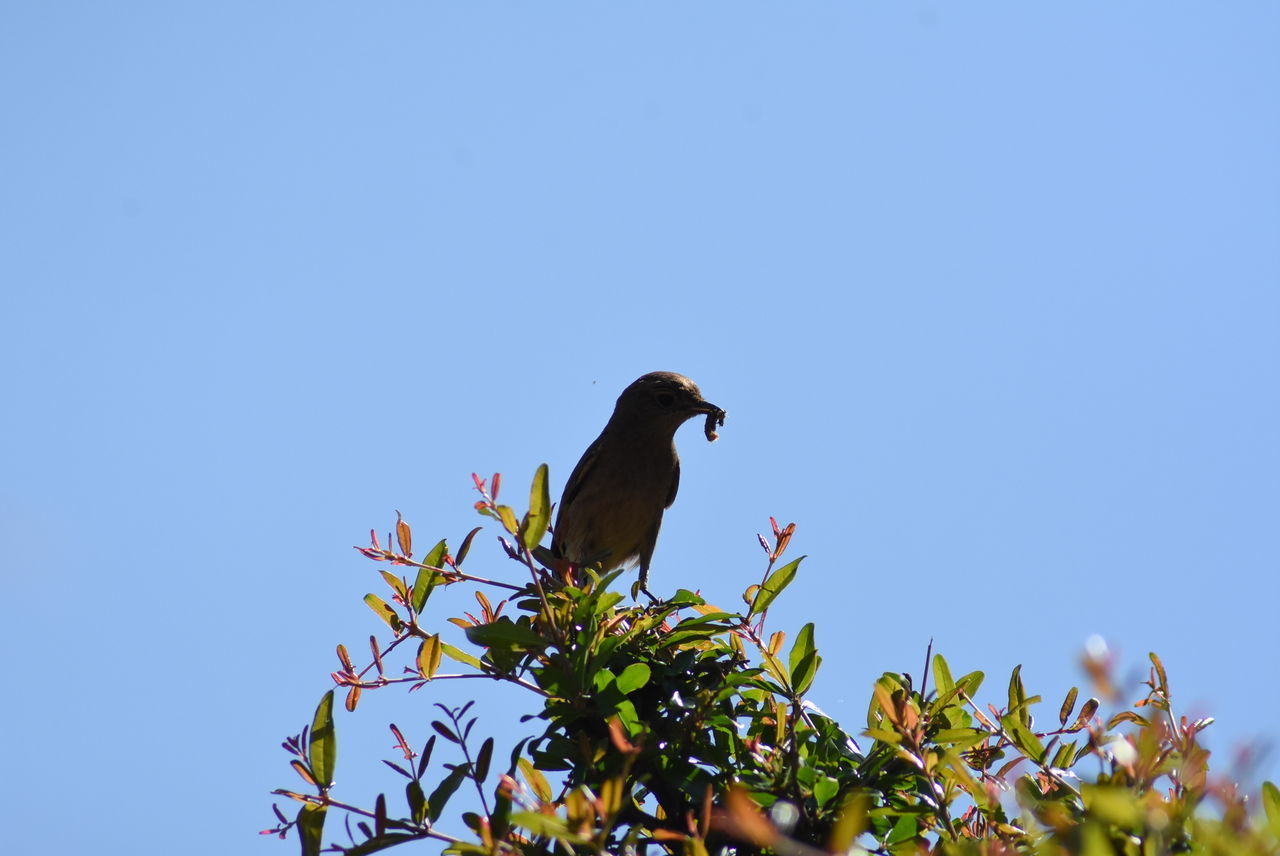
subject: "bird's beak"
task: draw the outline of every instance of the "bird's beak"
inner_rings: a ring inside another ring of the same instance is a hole
[[[726,411],[706,401],[700,401],[695,407],[695,412],[706,415],[706,422],[704,428],[704,434],[709,442],[715,441],[718,437],[715,427],[724,425]]]

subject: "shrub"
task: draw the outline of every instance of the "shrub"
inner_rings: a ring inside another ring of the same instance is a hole
[[[1199,734],[1211,721],[1176,716],[1162,662],[1153,653],[1144,697],[1104,720],[1097,697],[1082,700],[1074,687],[1052,708],[1047,729],[1032,713],[1043,705],[1014,668],[999,706],[976,702],[985,675],[978,671],[955,677],[940,653],[917,683],[909,674],[886,673],[872,686],[866,727],[853,734],[821,711],[807,696],[821,663],[812,622],[801,628],[788,648],[785,633],[764,631],[768,609],[795,578],[804,557],[781,563],[796,527],[772,525],[761,583],[747,588],[741,612],[722,611],[687,589],[654,606],[628,606],[613,587],[621,574],[558,566],[541,547],[551,514],[545,464],[535,475],[528,514],[498,503],[499,477],[477,481],[479,512],[502,526],[500,545],[528,581],[519,584],[475,576],[462,568],[479,528],[470,531],[455,554],[440,540],[420,561],[413,559],[411,527],[399,518],[385,548],[375,541],[361,553],[394,569],[380,571],[390,595],[364,598],[392,634],[386,642],[372,641],[371,661],[361,669],[341,644],[333,679],[354,712],[362,693],[402,683],[417,690],[433,682],[480,677],[515,685],[530,698],[527,720],[538,719],[541,733],[506,747],[472,733],[479,719],[469,703],[456,709],[442,705],[424,745],[391,724],[400,756],[383,762],[403,779],[404,801],[378,794],[369,808],[338,800],[333,792],[336,746],[333,689],[323,697],[310,726],[284,744],[307,791],[276,790],[302,805],[292,820],[275,807],[279,825],[263,833],[298,834],[305,855],[330,850],[363,855],[413,841],[435,840],[450,854],[760,853],[989,854],[1274,854],[1280,851],[1280,790],[1263,784],[1264,815],[1251,818],[1238,787],[1210,776]],[[459,648],[423,622],[424,607],[438,589],[472,589],[478,610],[448,620],[465,634]],[[479,810],[459,812],[466,838],[440,830],[452,798],[466,786]],[[1111,694],[1109,663],[1086,659],[1096,693]],[[345,844],[322,845],[332,838],[331,814],[346,815]],[[445,657],[460,668],[444,674]]]

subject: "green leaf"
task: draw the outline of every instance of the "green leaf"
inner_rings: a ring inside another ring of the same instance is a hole
[[[428,680],[432,678],[438,670],[440,663],[442,651],[441,643],[438,634],[434,634],[421,641],[416,659],[416,665],[421,676]]]
[[[641,728],[638,715],[632,702],[624,698],[618,702],[615,708],[616,715],[625,728],[629,736],[634,737],[639,735]]]
[[[422,839],[423,835],[412,833],[384,833],[360,843],[353,847],[342,849],[343,856],[363,856],[393,847],[403,843]]]
[[[953,679],[947,663],[941,654],[935,654],[933,658],[933,670],[934,682],[939,696],[944,695],[949,692],[957,685]]]
[[[866,793],[856,792],[846,796],[843,800],[838,818],[827,843],[827,850],[831,853],[848,853],[857,837],[868,828],[868,811],[870,800]]]
[[[466,628],[466,635],[472,643],[486,647],[513,647],[525,649],[540,649],[546,647],[547,641],[541,636],[526,625],[518,624],[504,616],[493,622]]]
[[[1270,781],[1264,781],[1261,790],[1263,805],[1269,826],[1273,835],[1280,838],[1280,788]]]
[[[611,608],[624,598],[623,594],[619,592],[606,591],[601,594],[591,607],[593,613],[598,615]]]
[[[1086,810],[1098,819],[1125,827],[1139,823],[1144,813],[1136,793],[1124,787],[1101,786],[1084,783],[1081,787],[1081,794]]]
[[[547,779],[528,759],[521,757],[516,760],[518,766],[537,798],[543,802],[552,802],[552,793],[550,785]]]
[[[979,688],[985,679],[985,673],[981,671],[974,671],[964,676],[957,681],[957,685],[963,686],[963,691],[971,700],[975,697]]]
[[[303,805],[297,817],[296,822],[301,842],[302,856],[317,856],[321,852],[323,828],[327,807],[308,803]]]
[[[576,842],[581,840],[581,836],[571,832],[563,820],[557,817],[535,812],[526,811],[513,813],[510,819],[511,823],[528,830],[537,836]]]
[[[749,617],[764,611],[795,578],[800,562],[806,557],[802,556],[773,572],[757,592],[749,612]]]
[[[600,667],[591,676],[592,686],[598,695],[606,692],[612,686],[616,686],[616,678],[610,670],[604,667]]]
[[[324,695],[315,712],[310,734],[308,751],[312,770],[318,780],[317,784],[323,790],[327,790],[333,783],[336,759],[336,736],[333,718],[334,691],[330,690]]]
[[[375,613],[382,620],[394,631],[399,632],[402,626],[402,620],[393,608],[376,595],[370,593],[365,595],[364,601]]]
[[[446,540],[441,539],[427,554],[423,560],[423,564],[430,567],[420,568],[413,585],[412,605],[415,612],[421,612],[431,591],[444,580],[439,572],[429,569],[440,567],[447,552]]]
[[[499,505],[495,507],[500,521],[508,532],[515,535],[519,531],[519,526],[512,508],[506,505]]]
[[[767,673],[776,679],[782,686],[787,688],[783,695],[791,696],[793,688],[790,685],[790,677],[778,657],[764,648],[761,652],[763,666]]]
[[[1020,721],[1026,723],[1027,712],[1024,710],[1026,701],[1025,689],[1020,677],[1021,663],[1013,669],[1008,688],[1008,713],[1016,713]]]
[[[1074,756],[1079,747],[1074,743],[1068,742],[1059,746],[1055,752],[1054,757],[1049,766],[1061,769],[1066,769],[1071,767],[1074,763]]]
[[[673,608],[697,606],[705,604],[705,600],[700,596],[693,592],[683,588],[678,590],[670,599],[665,602],[664,606]]]
[[[482,527],[474,527],[464,538],[455,558],[455,565],[460,567],[465,558],[469,552],[473,540],[476,534],[482,530]]]
[[[467,775],[468,765],[464,764],[456,767],[447,775],[432,793],[428,799],[428,817],[433,824],[439,819],[448,801],[457,790]]]
[[[459,841],[451,844],[440,851],[443,856],[490,856],[490,850],[482,845]]]
[[[354,847],[348,847],[342,851],[342,856],[365,856],[365,853],[373,853],[393,847],[408,841],[421,841],[422,835],[410,832],[385,832],[379,836],[359,843]]]
[[[420,781],[412,780],[406,786],[406,797],[414,823],[422,823],[426,816],[427,805],[425,796]]]
[[[447,643],[441,642],[441,648],[443,653],[456,661],[473,667],[482,670],[483,668],[481,661],[477,658]]]
[[[803,694],[809,687],[821,662],[814,643],[814,624],[810,622],[803,626],[797,635],[789,656],[789,663],[791,682],[796,694]]]
[[[986,738],[986,732],[973,728],[952,728],[940,730],[933,735],[933,740],[938,744],[949,745],[958,749],[965,749],[978,743]]]
[[[440,539],[423,558],[423,564],[438,568],[443,567],[444,558],[447,554],[447,545],[445,539]]]
[[[616,682],[617,687],[622,694],[626,695],[643,686],[650,680],[651,670],[647,664],[641,663],[633,663],[624,669],[622,673],[617,677]]]
[[[548,466],[544,463],[538,467],[532,483],[530,495],[530,509],[522,524],[520,535],[526,547],[530,550],[539,545],[550,523],[551,507],[548,484]]]
[[[891,845],[916,838],[918,831],[918,820],[914,815],[904,814],[899,817],[886,839],[884,843]]]
[[[1003,716],[1000,721],[1004,726],[1015,746],[1034,762],[1041,763],[1044,759],[1046,752],[1044,745],[1031,729],[1026,726],[1016,712]]]
[[[491,736],[484,741],[478,754],[476,762],[475,778],[476,782],[482,784],[487,776],[491,762],[494,745],[494,739]]]
[[[814,783],[813,790],[814,797],[819,806],[823,806],[833,798],[839,791],[839,784],[836,779],[828,777],[823,777]]]
[[[404,598],[406,591],[404,582],[396,575],[386,570],[381,570],[380,574],[391,589],[400,597]]]

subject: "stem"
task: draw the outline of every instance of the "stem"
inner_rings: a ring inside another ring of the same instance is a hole
[[[487,803],[487,799],[480,781],[477,777],[476,767],[472,760],[466,741],[463,735],[464,730],[461,726],[459,720],[454,711],[450,710],[449,715],[459,739],[459,745],[462,751],[470,772],[470,776],[477,790],[485,816],[490,817],[491,813]]]
[[[524,591],[525,587],[473,575],[454,568],[445,568],[428,565],[400,557],[394,557],[394,563],[407,565],[421,569],[434,571],[454,581],[470,581],[518,592]]]
[[[340,809],[361,816],[372,819],[376,819],[376,814],[371,811],[333,799],[327,796],[322,797],[308,794],[299,794],[300,801],[315,805]],[[404,821],[386,818],[387,826],[411,832],[424,838],[431,838],[451,844],[461,843],[461,839]]]
[[[516,677],[484,673],[437,674],[426,680],[419,675],[396,678],[381,677],[376,680],[358,682],[347,686],[357,686],[363,689],[375,689],[394,684],[427,682],[440,680],[483,679],[512,683],[544,697],[549,697],[549,693],[533,684]]]

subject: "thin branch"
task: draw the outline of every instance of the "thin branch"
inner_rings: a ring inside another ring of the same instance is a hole
[[[414,683],[423,683],[441,680],[483,679],[512,683],[544,697],[550,697],[549,693],[536,685],[515,677],[497,674],[481,673],[451,674],[436,674],[429,678],[424,678],[416,673],[409,676],[397,678],[381,677],[375,680],[344,684],[339,684],[346,686],[356,686],[362,689],[376,689],[393,684]]]

